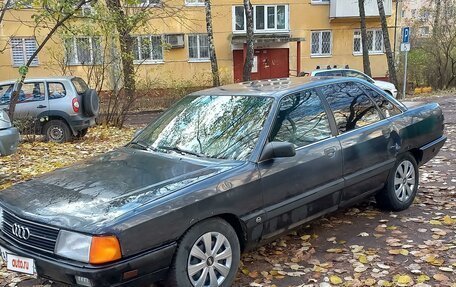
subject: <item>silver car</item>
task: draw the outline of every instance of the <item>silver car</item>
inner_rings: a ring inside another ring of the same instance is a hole
[[[3,156],[12,154],[16,151],[19,140],[19,134],[18,129],[12,126],[10,120],[6,111],[0,109],[0,156]]]
[[[41,78],[27,79],[24,84],[20,92],[14,115],[14,120],[21,120],[27,122],[27,127],[31,127],[31,132],[44,135],[46,140],[54,142],[63,142],[71,140],[73,138],[79,138],[84,137],[90,127],[95,125],[95,119],[98,115],[99,109],[99,99],[95,90],[89,88],[85,81],[78,77],[52,77],[48,78]],[[15,81],[11,80],[4,82],[0,82],[0,109],[8,109],[12,92],[14,89]]]

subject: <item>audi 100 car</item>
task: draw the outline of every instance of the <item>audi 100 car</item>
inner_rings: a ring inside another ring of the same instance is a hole
[[[380,208],[397,211],[408,208],[415,198],[418,187],[418,168],[438,153],[445,141],[442,111],[437,104],[402,103],[366,81],[352,78],[332,79],[295,78],[241,83],[200,91],[185,97],[142,131],[125,147],[16,185],[0,193],[1,215],[0,243],[2,256],[9,270],[32,274],[55,281],[80,286],[138,286],[164,280],[166,286],[230,286],[235,279],[241,252],[271,239],[310,220],[374,195]]]

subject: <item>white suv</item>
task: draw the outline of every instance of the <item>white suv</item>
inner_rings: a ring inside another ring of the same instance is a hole
[[[344,77],[354,77],[362,79],[367,81],[375,85],[391,95],[395,98],[397,97],[397,91],[396,87],[392,83],[384,81],[376,80],[373,79],[367,75],[357,70],[349,69],[339,69],[324,69],[314,70],[311,74],[311,76],[321,76]]]

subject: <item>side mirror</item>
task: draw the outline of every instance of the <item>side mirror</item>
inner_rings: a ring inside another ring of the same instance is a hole
[[[293,144],[288,142],[270,142],[264,147],[263,152],[261,156],[260,161],[263,161],[275,158],[288,157],[292,157],[296,155],[296,153],[295,148]]]
[[[135,131],[133,138],[135,138],[144,130],[142,129],[137,129],[139,130]]]

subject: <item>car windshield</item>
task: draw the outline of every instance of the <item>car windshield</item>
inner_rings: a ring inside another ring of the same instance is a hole
[[[251,96],[187,96],[156,121],[143,130],[131,143],[145,149],[150,149],[161,152],[187,154],[193,156],[222,159],[241,160],[246,160],[254,149],[269,113],[273,100],[272,98]]]

